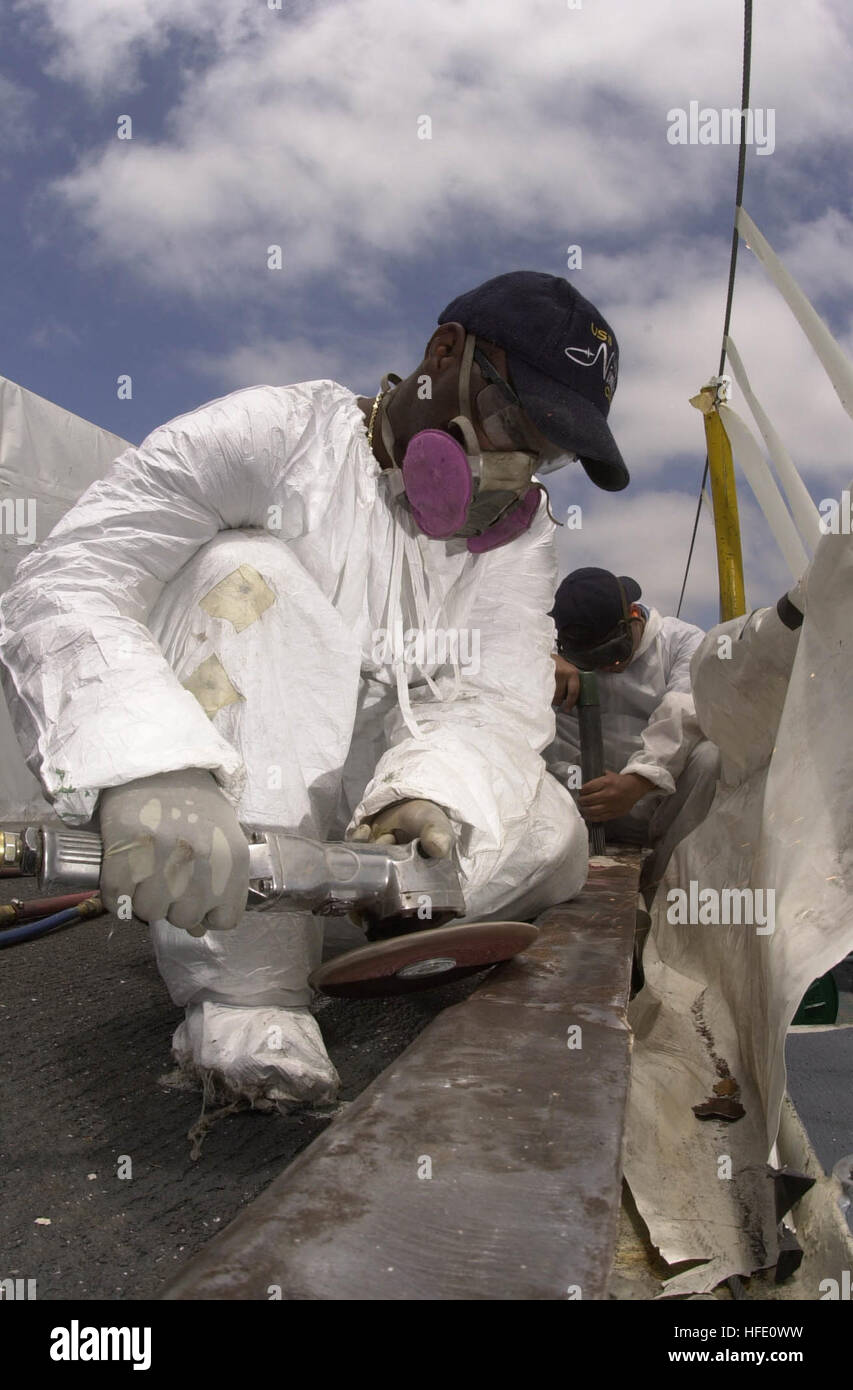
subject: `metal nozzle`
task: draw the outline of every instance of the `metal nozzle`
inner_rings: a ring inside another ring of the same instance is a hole
[[[34,827],[28,827],[22,831],[0,831],[0,872],[12,875],[32,876],[38,872],[41,860],[40,832]]]

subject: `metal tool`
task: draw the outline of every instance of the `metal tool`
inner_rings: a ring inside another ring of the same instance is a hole
[[[376,938],[395,934],[395,924],[414,918],[430,926],[464,914],[464,900],[458,875],[451,860],[428,858],[421,852],[417,841],[398,846],[357,843],[327,843],[279,831],[254,832],[249,845],[250,880],[247,910],[303,911],[321,915],[344,915],[355,910],[370,920]],[[20,832],[1,832],[0,859],[23,875],[36,877],[45,893],[98,890],[103,849],[100,836],[91,832],[49,829],[31,826]]]
[[[604,775],[605,767],[601,715],[596,674],[592,671],[579,671],[580,687],[577,703],[582,779],[584,784]],[[591,822],[588,826],[591,851],[593,855],[603,855],[606,849],[604,824]]]
[[[511,957],[534,939],[538,930],[526,924],[479,923],[448,927],[442,925],[466,912],[459,876],[452,860],[425,857],[416,840],[402,846],[343,842],[327,843],[270,829],[252,834],[249,847],[250,879],[247,910],[309,912],[320,916],[356,913],[363,920],[369,945],[344,954],[319,968],[310,979],[314,987],[343,995],[371,995],[423,989],[472,973]],[[35,877],[44,893],[97,891],[104,847],[97,833],[30,826],[19,832],[0,832],[0,861],[9,873]]]

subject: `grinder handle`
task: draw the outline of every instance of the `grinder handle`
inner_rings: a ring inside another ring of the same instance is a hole
[[[30,826],[20,836],[20,850],[17,857],[20,872],[26,876],[36,875],[40,889],[49,895],[61,892],[96,891],[99,887],[104,845],[99,834],[87,831],[44,829]],[[268,852],[265,844],[249,844],[249,880],[260,880],[268,875]]]

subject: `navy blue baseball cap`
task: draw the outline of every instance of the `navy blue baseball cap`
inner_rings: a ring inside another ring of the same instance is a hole
[[[558,634],[564,634],[580,648],[591,646],[608,636],[626,616],[626,607],[639,600],[642,592],[639,583],[627,576],[618,576],[601,568],[588,567],[575,570],[563,579],[557,590],[554,607],[551,612]]]
[[[497,344],[506,351],[510,380],[531,420],[551,442],[578,456],[589,478],[601,489],[615,491],[625,488],[631,479],[606,420],[618,378],[618,345],[614,333],[599,311],[564,278],[533,271],[514,271],[493,278],[453,300],[439,315],[438,323],[458,322],[469,332]]]

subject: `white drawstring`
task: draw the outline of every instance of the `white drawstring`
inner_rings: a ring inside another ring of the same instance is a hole
[[[403,642],[402,579],[403,560],[407,537],[401,518],[392,512],[393,541],[391,570],[386,617],[386,623],[392,646],[392,665],[395,675],[397,697],[403,719],[413,737],[421,741],[424,737],[413,715],[408,688],[408,675]]]
[[[422,556],[416,538],[406,532],[405,539],[405,554],[415,605],[415,617],[417,630],[424,633],[425,638],[433,623],[425,588]],[[418,666],[430,690],[436,699],[442,700],[442,696],[437,684],[425,671],[422,666]]]
[[[449,695],[443,694],[437,683],[425,670],[426,655],[423,662],[406,660],[403,624],[403,564],[405,560],[414,602],[417,631],[426,634],[441,615],[447,618],[445,600],[440,600],[434,615],[426,592],[423,557],[416,537],[410,532],[408,517],[398,512],[393,516],[393,547],[386,620],[393,653],[392,666],[394,670],[398,702],[403,719],[413,737],[421,741],[425,736],[413,712],[408,685],[409,667],[419,669],[432,694],[438,701],[455,700],[461,691],[461,672],[456,644],[451,644],[454,683]]]
[[[394,506],[394,500],[402,490],[401,472],[395,464],[386,476],[391,493],[390,506],[394,531],[390,588],[386,620],[396,654],[393,660],[399,705],[405,722],[413,736],[421,740],[424,736],[412,712],[408,688],[407,665],[418,666],[433,696],[443,702],[445,697],[436,683],[417,662],[405,663],[402,627],[402,560],[405,555],[415,607],[417,627],[426,636],[432,621],[424,583],[425,566],[419,545],[410,528],[410,516]],[[383,377],[378,405],[378,421],[385,449],[391,460],[395,460],[395,441],[388,414],[389,401],[401,379],[389,372]],[[462,390],[467,401],[468,381],[476,340],[466,337],[461,376]],[[453,646],[452,655],[454,683],[448,699],[455,700],[461,691],[461,674],[457,646]],[[447,618],[445,598],[440,598],[435,616]],[[398,529],[402,531],[403,543],[400,547]],[[439,586],[433,584],[434,592],[440,592]]]

